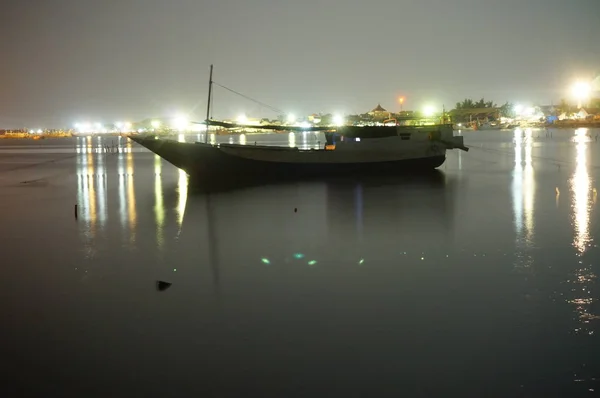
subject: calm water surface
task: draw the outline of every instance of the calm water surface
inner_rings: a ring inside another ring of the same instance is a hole
[[[258,187],[208,196],[194,192],[185,174],[144,149],[118,137],[0,141],[0,209],[2,353],[8,396],[120,397],[181,396],[372,397],[429,396],[517,397],[592,396],[600,391],[600,311],[597,195],[600,161],[600,147],[594,130],[465,132],[471,152],[449,152],[447,162],[432,177],[347,179]],[[248,143],[292,145],[290,135],[245,138]],[[165,292],[156,291],[157,279],[173,283]],[[119,145],[119,153],[102,153],[98,147]],[[293,145],[305,145],[303,135],[296,133]],[[317,145],[318,137],[308,136],[306,145]]]

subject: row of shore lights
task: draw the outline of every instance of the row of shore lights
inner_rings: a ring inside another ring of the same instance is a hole
[[[100,123],[93,123],[85,122],[83,123],[76,123],[74,126],[77,131],[83,133],[88,133],[95,132],[106,133],[110,131],[125,132],[123,133],[133,132],[133,125],[129,122],[115,122],[110,130],[107,126]],[[171,128],[182,131],[189,129],[190,123],[187,117],[181,115],[174,118],[173,119],[170,125]],[[158,120],[150,121],[152,130],[160,129],[162,127],[162,123]]]
[[[311,127],[311,123],[304,121],[297,124],[297,117],[293,114],[288,114],[286,118],[287,125],[296,125],[300,127]],[[340,115],[334,115],[332,121],[334,126],[340,126],[344,125],[345,121],[344,117]],[[250,122],[246,115],[242,114],[235,119],[238,124],[249,124]],[[318,123],[318,120],[314,120],[313,123]]]

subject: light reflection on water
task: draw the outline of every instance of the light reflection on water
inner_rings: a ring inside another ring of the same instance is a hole
[[[593,272],[592,265],[582,256],[589,248],[592,241],[589,229],[591,211],[597,195],[592,189],[592,184],[588,169],[587,158],[588,144],[590,140],[588,130],[582,127],[576,131],[574,139],[576,146],[576,168],[570,182],[573,194],[572,211],[572,223],[574,231],[573,247],[577,250],[577,254],[580,258],[572,280],[568,280],[573,284],[572,293],[572,299],[568,301],[574,306],[577,316],[581,323],[580,327],[575,328],[575,333],[582,333],[593,334],[595,328],[589,326],[590,320],[600,319],[599,315],[593,313],[590,308],[594,301],[591,290],[595,284],[596,276]]]
[[[86,228],[85,236],[89,238],[97,237],[97,232],[109,221],[111,214],[118,215],[127,243],[131,247],[141,244],[137,241],[144,235],[138,229],[138,216],[143,222],[142,210],[138,209],[135,184],[143,184],[136,175],[135,156],[130,141],[121,143],[124,147],[122,152],[111,157],[94,150],[88,139],[81,139],[76,147],[79,156],[77,172],[77,196],[81,211],[82,228]],[[513,135],[514,161],[510,193],[507,199],[512,204],[514,233],[518,256],[516,267],[531,268],[534,262],[535,253],[531,250],[539,246],[542,251],[544,231],[536,228],[536,217],[541,217],[537,201],[544,201],[544,195],[535,196],[537,179],[536,166],[544,160],[534,161],[533,149],[534,140],[531,130],[516,130]],[[585,132],[577,131],[574,144],[576,156],[576,166],[570,180],[570,193],[565,188],[562,199],[571,201],[571,209],[573,234],[571,243],[580,257],[588,250],[592,241],[590,229],[591,211],[597,196],[593,189],[588,161],[589,139]],[[152,202],[155,227],[154,238],[159,252],[164,252],[168,212],[171,212],[171,221],[182,227],[188,206],[188,177],[183,171],[176,171],[175,185],[167,186],[162,176],[167,165],[153,154],[149,169],[154,171],[152,178],[154,197]],[[568,281],[573,287],[572,293],[567,302],[574,307],[577,318],[584,326],[577,330],[593,333],[594,329],[589,323],[598,316],[590,309],[593,303],[592,288],[596,281],[590,261],[583,261]],[[353,214],[358,240],[367,239],[366,233],[364,239],[363,187],[359,184],[354,191],[355,208]],[[115,196],[119,196],[114,211],[108,210],[106,179],[106,169],[109,162],[116,166],[118,173]],[[295,143],[296,134],[281,135],[282,142]],[[165,203],[168,199],[163,190],[171,190],[173,194],[171,206],[166,208]],[[559,201],[560,193],[556,192],[556,199],[550,192],[550,205],[554,207],[553,200]],[[369,259],[366,255],[367,261],[361,257],[351,261],[369,264]],[[467,155],[461,162],[470,162]],[[312,257],[306,261],[318,261]],[[510,226],[510,215],[506,221]]]
[[[154,188],[155,204],[154,208],[156,227],[156,238],[158,249],[163,250],[164,238],[163,229],[165,214],[163,199],[162,177],[161,173],[162,169],[162,163],[161,159],[158,155],[154,155],[154,169],[155,177]]]
[[[585,252],[591,239],[589,233],[589,220],[591,208],[591,183],[587,168],[587,143],[590,141],[586,135],[588,129],[578,129],[575,136],[576,148],[576,169],[571,179],[571,189],[573,193],[573,201],[572,205],[573,213],[573,226],[575,231],[575,235],[573,245],[581,255]]]
[[[95,174],[95,181],[97,185],[98,195],[98,218],[100,226],[103,227],[106,222],[107,213],[106,204],[106,166],[105,168],[106,155],[101,153],[102,154],[97,155],[97,164],[96,171],[92,170],[92,174]]]
[[[188,176],[182,169],[177,172],[179,173],[178,186],[177,188],[178,192],[178,201],[177,208],[178,220],[178,224],[181,226],[183,222],[188,192]]]
[[[531,129],[527,129],[524,131],[520,129],[515,129],[513,138],[515,154],[515,164],[513,173],[512,194],[515,229],[515,236],[518,249],[522,250],[526,249],[530,249],[534,247],[535,193],[535,185],[534,170],[532,162],[532,155],[533,137]],[[517,254],[521,263],[516,266],[521,267],[530,267],[533,262],[533,258],[530,254],[526,254],[518,252]]]
[[[38,339],[63,329],[66,341],[81,340],[77,349],[84,361],[93,359],[108,367],[118,362],[97,353],[88,342],[106,337],[120,343],[127,334],[134,346],[141,329],[147,336],[137,353],[145,352],[147,345],[175,333],[168,348],[156,351],[161,358],[190,355],[204,360],[211,376],[231,367],[238,372],[254,363],[255,351],[238,336],[274,348],[265,352],[264,375],[280,364],[282,357],[268,356],[298,342],[299,349],[288,355],[321,355],[314,336],[338,358],[347,354],[347,346],[357,347],[366,371],[383,358],[401,358],[385,368],[399,369],[407,356],[426,359],[426,364],[436,364],[442,358],[464,358],[464,375],[480,370],[504,376],[518,392],[521,385],[554,383],[547,375],[562,372],[555,384],[592,379],[600,368],[589,360],[598,337],[597,248],[593,245],[597,227],[595,182],[600,147],[578,132],[574,143],[565,131],[561,142],[526,131],[501,133],[504,153],[495,155],[503,161],[483,163],[475,150],[459,154],[460,169],[442,170],[455,187],[439,185],[434,189],[391,183],[391,188],[351,183],[327,187],[327,197],[308,191],[311,185],[299,183],[289,187],[261,187],[215,196],[210,204],[187,188],[187,176],[153,155],[121,140],[122,152],[104,155],[98,149],[106,139],[76,139],[77,164],[67,163],[70,190],[79,203],[78,240],[59,249],[72,252],[73,268],[95,265],[95,280],[86,279],[87,285],[61,281],[62,258],[35,271],[59,283],[47,283],[49,299],[55,290],[76,286],[70,293],[79,300],[66,301],[55,314],[31,323],[40,329]],[[167,293],[155,293],[153,282],[167,273],[174,286]],[[69,346],[58,339],[40,344],[69,354]],[[304,325],[325,325],[325,331],[305,338]],[[333,361],[309,365],[320,372],[345,364]],[[57,191],[18,187],[9,189],[35,195]],[[193,346],[200,338],[217,340],[196,353]],[[144,354],[125,354],[133,361],[114,370],[122,373]],[[102,298],[121,296],[130,302],[126,307]],[[72,199],[65,204],[56,202],[56,211],[66,206],[70,225]],[[509,273],[515,266],[528,267],[524,277]],[[80,375],[76,368],[65,377],[65,386]],[[561,157],[562,170],[544,159]],[[214,298],[223,298],[227,311],[217,309]],[[84,322],[67,314],[83,314],[87,309],[89,318]],[[212,240],[218,240],[217,255],[207,249]],[[48,175],[60,173],[60,165],[50,164]],[[295,134],[297,144],[305,145],[305,134]],[[97,319],[106,319],[108,327],[97,329]],[[288,145],[289,135],[280,134],[280,144]],[[61,325],[80,324],[73,333]],[[516,247],[521,256],[514,262],[512,254]],[[367,338],[382,344],[361,344]],[[214,362],[224,357],[223,364],[215,368]],[[20,252],[3,246],[12,256]],[[220,285],[218,297],[211,285]],[[588,374],[576,367],[584,363]],[[178,367],[170,375],[186,372]],[[292,325],[284,331],[274,326]],[[448,364],[439,365],[441,375]],[[159,299],[159,306],[146,304]],[[39,250],[51,250],[41,243]],[[407,349],[402,341],[412,342]]]
[[[126,225],[127,218],[126,201],[125,195],[126,187],[125,160],[123,156],[119,155],[117,160],[118,176],[118,182],[119,204],[119,213],[121,225],[122,230],[124,230]]]
[[[131,141],[128,141],[127,147],[128,151],[126,156],[127,164],[127,180],[126,178],[127,186],[127,208],[129,225],[130,239],[130,243],[134,244],[136,240],[136,224],[137,220],[136,205],[134,178],[133,158],[133,154],[131,151]]]

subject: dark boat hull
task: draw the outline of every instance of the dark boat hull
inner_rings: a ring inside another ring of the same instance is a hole
[[[193,181],[212,185],[216,183],[243,184],[249,181],[268,181],[301,179],[317,177],[364,174],[407,173],[420,173],[430,171],[442,165],[445,160],[445,155],[390,161],[351,163],[327,163],[277,162],[252,159],[231,155],[214,146],[138,137],[130,137],[131,139],[155,153],[187,173]],[[286,151],[290,148],[281,148],[281,151]]]

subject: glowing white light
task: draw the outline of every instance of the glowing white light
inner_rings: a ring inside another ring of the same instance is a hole
[[[584,82],[576,82],[572,87],[572,93],[575,98],[579,100],[582,100],[588,97],[591,92],[591,87],[590,83]]]
[[[428,105],[423,108],[423,112],[424,116],[429,117],[433,116],[435,113],[435,109],[433,106],[429,105]]]
[[[287,115],[287,122],[290,124],[292,124],[296,122],[296,116],[294,114],[291,114]]]
[[[155,129],[156,129],[160,128],[161,124],[161,122],[157,120],[153,120],[152,122],[151,120],[151,127]]]
[[[519,104],[516,104],[514,107],[514,111],[517,116],[521,115],[524,109],[523,105]]]
[[[189,121],[187,117],[183,115],[178,115],[173,119],[172,126],[172,127],[180,131],[187,129],[189,125]]]
[[[40,130],[39,128],[37,131],[38,134],[41,134],[42,132],[41,128]]]
[[[308,122],[304,121],[299,124],[299,127],[306,128],[310,128],[311,126],[312,125]]]
[[[86,122],[79,125],[80,127],[80,132],[89,132],[92,130],[92,126],[91,123],[87,122]]]
[[[344,118],[340,115],[335,115],[333,118],[333,122],[335,126],[342,126],[344,123]]]
[[[246,124],[248,123],[248,119],[246,115],[244,114],[242,114],[238,116],[237,119],[236,118],[238,124]]]
[[[127,132],[131,131],[132,127],[132,123],[128,122],[124,122],[123,127],[124,131]]]
[[[124,126],[124,123],[122,122],[116,122],[115,125],[117,128],[117,129],[121,130]]]

